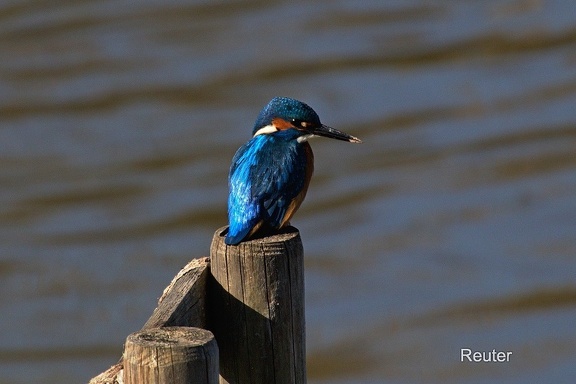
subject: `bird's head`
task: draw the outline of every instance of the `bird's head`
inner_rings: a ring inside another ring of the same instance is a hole
[[[355,143],[361,143],[360,139],[325,125],[321,123],[318,115],[311,107],[304,103],[295,99],[284,97],[275,97],[265,106],[259,114],[256,120],[253,131],[253,136],[264,134],[273,134],[280,131],[291,130],[295,137],[299,142],[303,142],[314,136],[322,136]]]

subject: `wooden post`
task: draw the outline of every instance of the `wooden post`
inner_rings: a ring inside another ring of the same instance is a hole
[[[206,324],[206,315],[205,311],[207,278],[209,274],[209,258],[205,257],[191,260],[173,279],[169,286],[165,289],[154,312],[140,331],[152,328],[175,326],[181,326],[205,328]],[[115,384],[122,383],[123,377],[123,360],[121,359],[118,363],[90,380],[89,384]]]
[[[129,384],[156,383],[164,383],[168,384],[177,383],[212,384],[218,383],[218,347],[211,332],[200,328],[184,327],[167,327],[150,329],[134,333],[128,336],[125,347],[124,356],[124,383]]]
[[[240,243],[237,247],[224,244],[224,227],[215,232],[211,248],[211,273],[214,278],[209,285],[208,321],[218,343],[220,354],[220,384],[279,384],[283,383],[306,384],[304,298],[303,250],[298,229],[287,227],[281,234]]]
[[[206,315],[205,311],[206,301],[206,281],[209,274],[209,262],[208,258],[199,258],[191,261],[175,276],[170,284],[164,291],[152,315],[145,324],[141,330],[160,327],[177,326],[185,326],[201,328],[206,328]]]

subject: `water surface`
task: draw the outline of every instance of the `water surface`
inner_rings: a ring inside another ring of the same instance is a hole
[[[312,105],[325,123],[364,139],[362,146],[321,139],[313,141],[317,168],[305,203],[291,222],[301,231],[305,249],[308,375],[309,383],[480,383],[569,382],[576,374],[576,259],[576,18],[571,1],[325,1],[313,2],[227,1],[223,2],[107,1],[0,2],[0,19],[0,279],[0,383],[83,383],[118,360],[125,337],[144,324],[166,284],[191,258],[207,256],[213,232],[226,222],[227,171],[234,151],[249,137],[256,114],[273,96],[286,94]],[[460,349],[513,351],[511,362],[499,364],[460,363]]]

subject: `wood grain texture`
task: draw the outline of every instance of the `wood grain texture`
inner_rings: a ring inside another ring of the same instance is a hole
[[[285,383],[306,383],[305,348],[304,296],[303,253],[302,244],[298,231],[292,227],[286,228],[282,233],[229,246],[224,243],[224,227],[215,232],[211,249],[211,273],[213,277],[209,285],[209,326],[216,336],[220,351],[220,382],[233,384],[256,383],[274,384]]]
[[[155,310],[141,330],[159,327],[174,326],[186,326],[202,328],[206,328],[206,317],[205,313],[206,301],[206,280],[209,273],[209,260],[207,257],[192,260],[175,276],[170,284],[164,291]]]
[[[125,347],[124,356],[124,384],[160,383],[173,384],[187,383],[200,384],[218,384],[218,348],[212,333],[203,329],[188,327],[166,327],[164,328],[155,328],[137,332],[128,336]]]
[[[206,295],[207,278],[209,274],[209,258],[205,257],[192,260],[183,268],[178,273],[164,290],[156,308],[141,330],[172,326],[184,326],[202,328],[206,328]],[[122,358],[118,363],[90,380],[89,384],[122,384],[123,376],[123,363]]]

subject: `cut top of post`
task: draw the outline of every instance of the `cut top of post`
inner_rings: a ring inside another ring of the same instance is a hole
[[[211,255],[228,250],[236,249],[237,251],[245,253],[256,253],[273,256],[287,255],[287,256],[296,254],[300,255],[304,252],[301,239],[299,232],[295,227],[289,226],[282,229],[277,233],[269,236],[256,238],[251,240],[241,242],[237,245],[228,245],[224,243],[227,226],[218,229],[215,233],[211,246]]]
[[[268,236],[262,237],[256,237],[256,238],[241,242],[238,246],[245,244],[260,244],[277,243],[281,243],[289,241],[299,237],[299,233],[298,229],[292,226],[286,226],[278,231],[277,233]],[[228,226],[225,226],[218,229],[215,234],[214,238],[220,238],[224,239]]]

